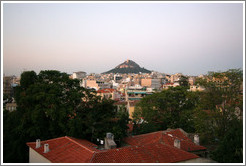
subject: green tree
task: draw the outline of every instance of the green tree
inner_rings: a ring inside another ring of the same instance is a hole
[[[27,88],[31,85],[35,83],[37,80],[37,76],[36,72],[32,71],[25,71],[27,72],[23,72],[21,75],[21,78],[20,83],[22,87],[22,88],[26,89]]]
[[[181,87],[182,86],[188,88],[189,86],[188,78],[187,77],[182,75],[179,79],[179,81],[178,81]]]
[[[197,84],[202,85],[206,90],[202,92],[200,96],[201,100],[199,108],[201,110],[209,110],[210,116],[216,125],[212,126],[217,129],[217,134],[219,138],[223,138],[228,129],[231,127],[228,122],[236,118],[240,117],[240,113],[242,116],[243,104],[243,99],[241,87],[243,79],[242,75],[242,71],[238,69],[232,69],[234,70],[229,70],[225,72],[209,72],[208,76],[204,79],[197,80]]]
[[[228,163],[242,163],[243,161],[243,123],[241,120],[237,121],[238,120],[232,120],[234,121],[230,122],[231,127],[225,135],[223,139],[221,141],[218,147],[215,151],[212,152],[212,159],[213,159],[219,162]]]
[[[163,90],[162,92],[153,94],[142,99],[136,106],[133,116],[136,122],[143,118],[145,122],[149,123],[148,127],[155,129],[156,128],[152,127],[154,124],[158,126],[156,129],[176,128],[181,127],[189,132],[194,130],[191,124],[193,124],[192,111],[196,106],[197,102],[197,98],[195,96],[196,92],[188,92],[185,87],[177,87],[173,88],[169,88],[168,90]]]
[[[232,147],[229,154],[226,150],[229,146],[227,143],[234,141],[234,138],[228,138],[234,134],[239,136],[240,134],[239,130],[235,130],[234,127],[239,125],[242,118],[243,104],[242,86],[243,80],[242,70],[238,69],[232,69],[225,72],[209,72],[205,78],[197,80],[197,84],[201,85],[205,87],[205,91],[200,93],[200,104],[197,108],[195,124],[196,131],[202,135],[202,140],[209,144],[214,144],[218,149],[213,153],[214,159],[220,162],[230,162],[231,158],[235,158],[234,154],[239,154],[235,159],[239,162],[241,162],[240,155],[238,151],[238,147],[242,144],[239,141],[237,149]],[[219,157],[223,152],[228,160]]]
[[[127,136],[127,130],[129,129],[127,125],[125,124],[128,124],[130,120],[129,118],[129,114],[127,110],[126,111],[126,107],[119,107],[121,108],[117,110],[116,117],[114,121],[113,120],[113,125],[112,132],[114,135],[116,144],[120,146],[122,143],[122,139]]]
[[[116,123],[120,127],[124,129],[128,122],[120,118],[124,116],[120,116],[119,123],[113,122],[113,119],[117,117],[117,112],[113,104],[115,101],[100,98],[95,91],[85,89],[79,85],[79,80],[69,79],[69,75],[58,71],[49,70],[47,71],[41,71],[37,76],[35,72],[24,72],[21,76],[21,85],[16,88],[16,93],[15,97],[17,104],[17,111],[10,113],[5,113],[4,124],[4,152],[12,152],[4,155],[4,161],[9,162],[28,162],[28,149],[25,142],[35,141],[37,138],[44,140],[67,135],[95,142],[95,138],[104,138],[107,132],[114,132],[113,124]],[[14,118],[18,119],[13,124],[12,122]],[[116,137],[121,136],[117,132]],[[15,146],[13,146],[12,142],[16,142]],[[121,130],[123,133],[125,130]]]
[[[6,110],[4,110],[3,113],[3,162],[6,163],[13,163],[24,162],[28,162],[28,150],[25,143],[25,138],[21,137],[20,136],[21,133],[20,132],[18,129],[21,119],[20,120],[21,114],[21,113],[16,111],[10,112]]]

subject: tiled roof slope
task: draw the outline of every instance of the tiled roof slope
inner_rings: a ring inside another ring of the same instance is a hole
[[[163,143],[172,146],[174,146],[174,141],[175,139],[179,139],[180,141],[180,147],[182,150],[189,151],[194,151],[205,150],[206,148],[202,146],[198,145],[197,145],[188,137],[187,137],[181,129],[177,129],[173,130],[165,131],[160,131],[151,133],[134,136],[128,137],[124,140],[127,143],[131,145],[137,145],[139,146],[145,144],[162,142]]]
[[[188,137],[179,129],[175,129],[175,130],[168,131],[164,133],[162,138],[164,143],[168,144],[172,146],[174,145],[174,141],[175,139],[179,139],[180,141],[180,148],[186,151],[194,151],[205,150],[206,148],[202,146],[198,145],[197,145]]]
[[[148,144],[160,142],[162,137],[162,132],[164,131],[157,131],[159,132],[154,132],[146,134],[139,135],[133,136],[128,137],[123,140],[127,143],[127,144],[140,146],[141,145],[146,145]]]
[[[33,142],[27,143],[27,145],[46,158],[50,161],[54,163],[157,163],[155,162],[165,163],[180,162],[191,159],[198,158],[198,156],[194,154],[187,152],[188,151],[206,149],[206,148],[195,144],[184,134],[178,129],[175,130],[155,132],[136,136],[132,136],[125,139],[125,142],[130,145],[125,147],[115,149],[105,150],[99,150],[96,145],[86,140],[78,139],[67,136],[49,140],[41,141],[41,147],[36,149],[35,144],[37,143]],[[175,138],[179,138],[181,141],[181,149],[175,147],[173,142]],[[44,148],[42,147],[48,142],[50,151],[47,153],[43,152]]]
[[[98,146],[86,140],[80,140],[65,136],[66,137],[61,137],[54,139],[43,141],[41,141],[41,146],[40,148],[36,148],[36,143],[34,142],[27,143],[27,145],[46,158],[50,161],[54,163],[86,163],[90,161],[95,151],[99,151],[94,147]],[[48,153],[44,153],[44,144],[45,144],[48,143],[50,151]]]
[[[112,93],[117,90],[109,88],[104,88],[106,89],[101,89],[96,92],[99,93]]]
[[[194,154],[175,148],[172,147],[161,143],[153,143],[155,144],[151,144],[140,146],[132,146],[109,150],[98,152],[97,151],[91,161],[93,163],[170,163],[179,162],[191,159],[198,158],[198,156]]]

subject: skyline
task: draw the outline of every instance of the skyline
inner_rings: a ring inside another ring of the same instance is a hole
[[[41,70],[57,70],[71,74],[72,72],[81,71],[88,73],[101,73],[109,70],[128,59],[132,60],[144,68],[164,73],[182,73],[186,75],[194,75],[207,74],[208,71],[224,71],[233,68],[243,68],[243,3],[237,3],[123,3],[115,3],[32,3],[3,3],[3,46],[3,74],[8,75],[19,75],[24,70],[33,70],[38,73]]]

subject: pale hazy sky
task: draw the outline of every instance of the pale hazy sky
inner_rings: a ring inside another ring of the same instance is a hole
[[[68,73],[76,71],[84,71],[88,73],[101,73],[109,70],[128,59],[135,61],[142,67],[155,71],[173,74],[179,72],[189,75],[194,75],[205,74],[209,71],[223,71],[232,68],[243,68],[243,3],[237,3],[157,3],[97,3],[89,4],[81,3],[65,4],[57,3],[53,4],[49,3],[22,3],[16,4],[5,3],[3,6],[3,72],[6,75],[18,75],[24,70],[35,70],[38,74],[40,70],[57,70]]]

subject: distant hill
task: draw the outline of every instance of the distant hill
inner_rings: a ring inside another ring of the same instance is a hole
[[[121,74],[128,73],[136,73],[136,74],[140,72],[143,73],[151,73],[151,71],[140,67],[138,64],[131,60],[128,60],[123,63],[115,67],[115,68],[103,73],[103,74],[114,73],[123,73]]]

